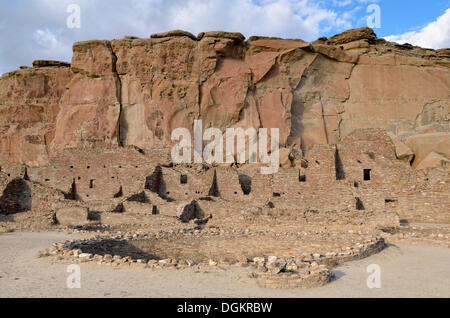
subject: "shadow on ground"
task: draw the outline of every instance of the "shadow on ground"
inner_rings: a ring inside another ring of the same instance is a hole
[[[96,254],[104,256],[104,255],[109,254],[112,256],[120,256],[121,258],[129,256],[134,259],[142,259],[146,261],[153,259],[159,260],[161,258],[156,255],[151,254],[144,251],[126,241],[122,241],[110,240],[107,239],[90,245],[83,245],[79,247],[83,253],[90,253],[94,255]]]

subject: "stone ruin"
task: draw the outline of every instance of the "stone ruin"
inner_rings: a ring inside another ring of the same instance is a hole
[[[173,207],[183,202],[193,202],[203,197],[217,198],[240,203],[275,201],[280,205],[301,210],[309,209],[338,211],[348,209],[382,211],[388,207],[399,211],[413,209],[417,213],[433,211],[440,212],[443,203],[448,199],[448,168],[443,167],[426,170],[414,170],[409,163],[396,159],[394,143],[383,129],[359,129],[349,135],[336,145],[314,145],[301,159],[289,160],[290,166],[281,169],[273,175],[261,174],[257,165],[246,164],[240,165],[175,164],[160,161],[161,156],[146,155],[132,148],[102,149],[69,149],[62,152],[45,167],[26,167],[18,165],[1,169],[2,181],[0,204],[3,213],[13,213],[29,211],[45,205],[50,211],[60,202],[88,207],[92,210],[104,212],[113,211],[120,205],[119,212],[136,209],[148,205],[153,214],[167,206]],[[176,217],[176,208],[167,213]]]
[[[24,220],[34,228],[38,218],[47,220],[46,226],[85,226],[101,224],[119,228],[124,225],[166,230],[173,227],[175,233],[196,233],[217,230],[242,235],[275,231],[298,235],[310,220],[329,228],[331,220],[343,226],[329,231],[353,231],[354,222],[360,219],[371,243],[354,254],[334,254],[344,257],[368,255],[364,250],[378,251],[382,240],[376,233],[382,227],[396,227],[400,218],[412,219],[428,214],[437,222],[448,220],[450,184],[450,124],[449,120],[450,54],[448,50],[434,50],[402,46],[376,38],[372,30],[364,28],[313,42],[262,37],[245,38],[238,33],[206,32],[196,37],[184,31],[174,31],[144,39],[129,37],[119,40],[74,43],[72,63],[35,61],[32,68],[26,68],[3,75],[0,79],[0,209],[1,218]],[[259,172],[260,164],[174,164],[170,159],[171,130],[182,126],[192,131],[194,119],[202,119],[205,127],[280,128],[280,170],[270,176]],[[59,250],[74,256],[67,248],[80,243],[63,244]],[[262,285],[277,285],[272,276],[262,280]],[[254,261],[255,266],[267,268],[269,260]],[[320,261],[320,256],[304,258]],[[291,255],[288,247],[282,257]],[[319,281],[328,281],[329,275]]]

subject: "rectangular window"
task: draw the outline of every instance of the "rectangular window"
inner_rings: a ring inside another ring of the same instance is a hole
[[[364,181],[370,181],[371,179],[371,169],[364,169]]]

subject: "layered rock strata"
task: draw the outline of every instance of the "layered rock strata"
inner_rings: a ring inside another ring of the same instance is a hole
[[[72,64],[52,61],[35,61],[34,68],[26,68],[3,75],[0,79],[0,163],[4,165],[19,163],[34,166],[46,165],[62,149],[70,148],[134,146],[140,149],[169,148],[172,144],[171,133],[175,128],[184,127],[192,130],[194,119],[203,119],[203,128],[214,127],[224,130],[229,127],[280,128],[280,145],[305,151],[316,144],[335,144],[357,128],[382,128],[404,139],[412,134],[449,132],[449,106],[450,78],[448,50],[433,50],[387,42],[377,38],[372,29],[362,28],[348,31],[327,39],[322,38],[310,43],[300,40],[284,39],[252,36],[247,40],[239,33],[217,32],[200,33],[197,37],[187,32],[178,30],[153,35],[146,39],[127,37],[119,40],[78,42],[74,44]]]

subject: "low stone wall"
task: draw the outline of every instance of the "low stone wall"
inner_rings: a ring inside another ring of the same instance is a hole
[[[325,255],[318,254],[300,255],[296,257],[279,257],[275,256],[247,258],[243,256],[225,261],[211,259],[207,261],[196,263],[189,259],[178,259],[170,258],[160,259],[156,256],[145,255],[130,244],[134,241],[145,239],[156,240],[162,237],[183,235],[180,233],[137,233],[126,235],[116,235],[111,237],[98,235],[90,239],[72,240],[53,244],[49,249],[42,253],[42,256],[52,256],[77,262],[94,262],[100,265],[105,265],[115,267],[130,267],[159,269],[166,268],[179,269],[188,268],[201,269],[226,268],[232,266],[250,267],[250,277],[256,278],[260,286],[270,288],[308,288],[320,286],[329,282],[332,277],[331,268],[341,263],[370,256],[382,250],[385,245],[384,239],[380,237],[375,237],[348,247],[346,251],[329,252]],[[118,250],[123,245],[123,250],[116,255],[106,253],[106,251]],[[124,255],[131,249],[136,249],[130,252],[131,255]]]

